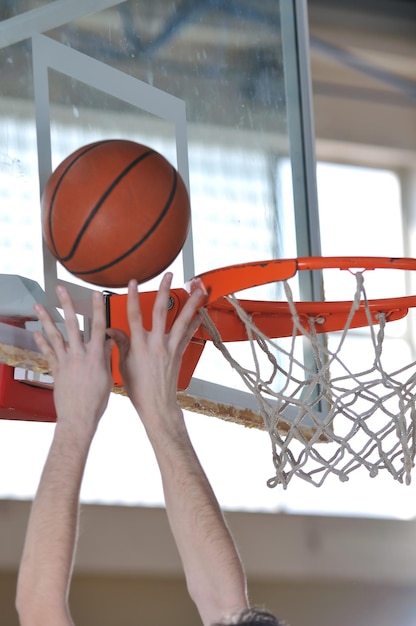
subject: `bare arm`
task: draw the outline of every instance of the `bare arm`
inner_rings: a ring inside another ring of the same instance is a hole
[[[105,343],[105,316],[103,300],[100,294],[94,294],[93,303],[94,313],[91,340],[87,345],[83,343],[71,301],[65,289],[58,287],[58,295],[64,310],[68,337],[67,345],[43,307],[37,307],[37,312],[43,324],[50,343],[38,332],[35,336],[38,345],[49,362],[54,379],[54,396],[58,419],[53,439],[30,515],[18,579],[16,604],[22,626],[44,626],[49,623],[58,626],[69,626],[73,624],[68,607],[68,594],[72,572],[77,533],[80,488],[90,445],[100,418],[106,407],[111,387],[109,356],[111,342]]]
[[[189,592],[198,609],[204,624],[209,625],[239,613],[248,606],[245,575],[235,544],[225,522],[216,498],[195,453],[183,423],[183,419],[171,413],[165,416],[171,421],[169,433],[164,432],[163,424],[148,429],[150,439],[156,454],[162,476],[167,512],[170,524],[183,564]]]
[[[196,455],[186,430],[183,414],[176,400],[177,381],[183,351],[201,321],[195,314],[203,295],[201,290],[194,291],[169,334],[165,333],[167,307],[171,277],[169,273],[163,278],[153,313],[153,327],[150,333],[143,329],[137,295],[137,286],[134,282],[129,285],[128,314],[131,333],[131,341],[120,331],[109,331],[118,345],[120,352],[120,365],[127,392],[142,420],[158,461],[161,472],[169,521],[183,564],[189,592],[197,606],[203,622],[207,626],[242,611],[247,605],[245,574],[235,545],[225,522],[216,498]]]

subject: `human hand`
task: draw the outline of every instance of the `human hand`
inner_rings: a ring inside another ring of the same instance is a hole
[[[93,314],[91,336],[89,343],[83,342],[71,297],[65,287],[59,285],[56,290],[58,298],[64,312],[68,340],[66,342],[45,308],[39,304],[35,305],[35,310],[44,328],[47,338],[40,331],[34,332],[34,339],[48,362],[54,379],[54,398],[59,424],[68,424],[74,435],[81,434],[93,437],[100,418],[106,408],[112,385],[112,379],[110,365],[110,357],[113,341],[105,339],[106,329],[105,307],[102,295],[98,292],[93,292]]]
[[[173,274],[167,273],[163,278],[155,301],[152,317],[152,331],[146,331],[143,326],[136,281],[130,281],[128,289],[127,312],[131,335],[130,339],[122,330],[108,328],[107,333],[113,338],[118,347],[120,355],[119,367],[127,393],[145,425],[151,421],[171,415],[173,411],[178,411],[178,405],[176,400],[177,384],[183,352],[201,322],[200,316],[196,312],[201,303],[203,295],[202,289],[196,287],[168,333],[166,333],[166,323],[169,293]]]

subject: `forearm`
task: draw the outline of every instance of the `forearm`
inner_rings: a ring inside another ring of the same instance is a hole
[[[204,624],[211,624],[244,609],[247,605],[245,574],[234,542],[226,524],[214,493],[194,451],[184,424],[182,415],[171,415],[169,420],[164,420],[164,426],[150,429],[148,434],[156,455],[162,476],[167,512],[170,524],[183,564],[189,592],[199,611]]]
[[[90,442],[90,437],[83,439],[72,434],[68,425],[58,423],[31,512],[29,520],[18,580],[16,604],[22,624],[33,625],[50,623],[53,617],[55,624],[72,624],[67,605],[70,578],[72,572],[77,533],[80,488]]]

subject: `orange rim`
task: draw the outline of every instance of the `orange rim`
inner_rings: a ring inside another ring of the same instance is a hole
[[[300,270],[317,270],[337,268],[341,270],[362,269],[368,270],[381,269],[416,270],[416,259],[410,258],[370,257],[361,256],[357,257],[335,257],[304,257],[289,259],[278,259],[238,264],[216,269],[200,274],[187,283],[186,288],[190,293],[196,280],[201,280],[208,294],[208,304],[223,296],[261,285],[286,280],[292,277]]]
[[[206,308],[219,331],[223,341],[247,341],[247,332],[234,307],[224,296],[256,286],[289,279],[299,271],[308,270],[320,270],[332,268],[343,270],[366,270],[383,269],[416,270],[416,258],[366,257],[305,257],[290,259],[281,259],[239,264],[209,271],[194,278],[185,286],[190,293],[197,281],[201,280],[207,292]],[[296,302],[295,306],[299,317],[300,326],[308,332],[313,328],[317,333],[331,332],[343,329],[352,305],[352,301]],[[287,302],[275,302],[256,300],[238,300],[239,304],[264,334],[272,338],[293,336],[293,319]],[[354,315],[351,324],[352,329],[369,325],[368,312],[372,322],[377,325],[379,313],[383,313],[388,321],[398,320],[406,316],[410,307],[416,307],[416,296],[401,297],[370,300],[367,309],[362,302]],[[202,327],[197,333],[199,338],[210,339]]]

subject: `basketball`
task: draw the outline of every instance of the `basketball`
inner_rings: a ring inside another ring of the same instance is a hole
[[[90,283],[108,288],[125,288],[131,278],[143,283],[164,271],[178,255],[184,245],[190,224],[190,204],[185,184],[177,171],[163,156],[151,148],[131,141],[114,139],[95,142],[80,148],[65,159],[48,179],[41,200],[43,236],[54,257],[72,274]]]

